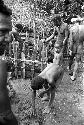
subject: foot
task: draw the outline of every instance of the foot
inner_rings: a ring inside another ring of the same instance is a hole
[[[73,76],[70,77],[72,81],[76,80],[77,79]]]
[[[71,67],[69,66],[68,65],[67,69],[70,73],[71,71]]]
[[[30,113],[32,116],[36,116],[36,109],[31,108]]]
[[[43,112],[44,113],[48,114],[49,112],[50,114],[50,110],[51,110],[49,106],[46,106]]]
[[[44,97],[40,100],[45,101],[49,101],[50,97]]]
[[[72,76],[73,76],[73,72],[70,72],[69,75]]]
[[[69,72],[70,69],[68,65],[67,69]]]

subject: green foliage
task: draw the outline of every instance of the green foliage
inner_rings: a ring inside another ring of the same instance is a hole
[[[6,4],[11,8],[13,13],[12,15],[13,25],[15,25],[17,23],[21,23],[21,24],[29,26],[29,24],[31,28],[34,28],[34,20],[36,23],[36,27],[37,33],[41,34],[44,29],[45,32],[50,30],[50,28],[54,26],[53,25],[51,22],[51,16],[53,16],[52,11],[52,9],[55,14],[57,13],[64,14],[64,20],[68,20],[66,19],[72,17],[72,15],[80,15],[81,13],[81,7],[83,3],[83,0],[4,0],[5,4]]]
[[[14,21],[20,20],[23,24],[23,22],[25,23],[29,22],[30,17],[32,19],[34,15],[33,13],[35,10],[37,15],[39,14],[43,16],[40,18],[44,18],[45,15],[49,16],[48,17],[52,14],[51,11],[52,10],[54,10],[55,13],[65,13],[66,11],[67,15],[71,15],[75,14],[77,15],[81,13],[81,7],[83,3],[83,0],[4,0],[5,3],[12,8],[13,12],[13,15]],[[22,11],[26,10],[25,11],[25,12]]]

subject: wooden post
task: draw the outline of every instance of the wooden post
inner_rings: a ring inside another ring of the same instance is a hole
[[[37,51],[39,49],[38,44],[39,46],[39,36],[38,34],[37,45]]]
[[[9,56],[12,57],[12,53],[11,46],[11,41],[9,44]]]
[[[14,56],[15,68],[15,78],[17,78],[17,71],[18,73],[17,68],[17,51],[18,45],[18,41],[15,41],[14,46]]]
[[[38,34],[37,45],[37,49],[39,52],[39,36]],[[37,56],[37,60],[39,60],[39,53]]]
[[[36,59],[37,48],[36,43],[37,45],[36,40],[36,0],[34,2],[34,7],[33,18],[34,16],[33,20],[33,24],[34,36],[34,49],[32,57],[33,58],[32,61],[35,61]],[[32,75],[32,79],[34,76],[34,72],[35,74],[34,69],[34,64],[36,63],[32,62],[32,69],[31,67]]]
[[[23,43],[23,49],[21,54],[22,58],[22,75],[24,80],[25,78],[25,40]]]
[[[13,33],[12,35],[13,39],[12,43],[13,47],[13,53],[14,55],[15,47],[15,39]]]
[[[82,77],[82,81],[83,89],[84,91],[84,72],[83,70]],[[83,69],[84,67],[84,62],[83,64]]]
[[[14,60],[15,70],[15,78],[17,78],[17,41],[15,39],[13,33],[12,35],[13,39],[12,43],[13,49]],[[12,56],[12,55],[11,54],[11,56]]]
[[[46,48],[46,60],[47,62],[48,54],[48,45]],[[46,64],[47,64],[47,63],[46,62]]]
[[[34,2],[34,15],[33,22],[34,26],[33,24],[34,36],[34,52],[33,57],[35,61],[36,58],[37,49],[36,44],[37,44],[36,41],[36,0]]]
[[[42,45],[43,43],[42,54],[42,59],[41,60],[42,62],[41,67],[42,65],[41,70],[45,69],[44,68],[44,63],[45,59],[44,61],[45,57],[45,46],[43,41]],[[43,40],[44,38],[44,29],[42,29],[43,33],[42,31],[43,35]]]
[[[34,76],[35,71],[34,73],[35,68],[34,70],[35,66],[35,62],[33,61],[32,60],[32,65],[31,69],[32,75],[32,79]]]

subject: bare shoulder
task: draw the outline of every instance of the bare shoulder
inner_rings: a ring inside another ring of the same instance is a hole
[[[46,74],[48,72],[52,71],[53,69],[57,69],[55,68],[59,66],[58,65],[54,63],[50,63],[38,76],[42,76]]]

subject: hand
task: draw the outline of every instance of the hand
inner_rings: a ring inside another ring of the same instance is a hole
[[[42,43],[46,42],[45,41],[45,39],[41,39]]]
[[[69,51],[70,57],[72,55],[72,51],[70,49]]]
[[[65,44],[65,39],[63,42],[63,47]]]
[[[51,109],[49,106],[46,106],[43,112],[43,114],[49,114]]]

